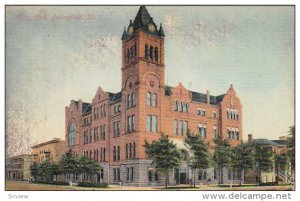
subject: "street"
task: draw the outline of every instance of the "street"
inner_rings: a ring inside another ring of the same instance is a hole
[[[5,190],[30,191],[44,191],[42,190],[49,191],[93,191],[98,190],[112,191],[117,190],[115,191],[137,190],[146,191],[153,190],[151,191],[160,190],[166,190],[164,187],[134,187],[110,185],[108,188],[95,188],[87,187],[65,186],[60,186],[41,184],[33,184],[26,181],[16,181],[6,180],[6,186]],[[186,190],[191,191],[189,190],[204,191],[273,191],[277,190],[279,191],[292,190],[292,186],[256,186],[248,185],[230,188],[230,187],[207,186],[192,188],[186,185],[182,185],[180,186],[171,186],[167,190]]]

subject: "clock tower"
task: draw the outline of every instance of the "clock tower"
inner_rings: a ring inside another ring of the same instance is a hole
[[[122,39],[122,104],[124,105],[122,115],[125,134],[129,134],[128,139],[131,137],[137,140],[137,158],[145,158],[144,147],[143,148],[144,139],[148,139],[154,136],[158,138],[160,137],[161,129],[161,113],[165,87],[164,76],[164,71],[165,67],[164,62],[164,39],[165,35],[161,24],[158,28],[153,19],[148,12],[145,6],[141,6],[134,20],[130,20],[129,26],[124,28]],[[157,125],[157,129],[149,129],[149,117]],[[151,99],[153,103],[149,106],[146,101]],[[148,112],[150,108],[152,112]]]

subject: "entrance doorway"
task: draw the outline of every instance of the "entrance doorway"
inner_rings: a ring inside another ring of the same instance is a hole
[[[180,184],[187,184],[187,176],[185,172],[181,172],[183,173],[180,173]]]

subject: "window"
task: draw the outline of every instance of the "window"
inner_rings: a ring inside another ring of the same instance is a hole
[[[157,106],[157,94],[155,93],[153,94],[152,95],[152,106]]]
[[[104,148],[103,151],[103,161],[106,161],[106,148]]]
[[[213,128],[213,137],[216,138],[217,136],[217,127],[215,125]]]
[[[130,106],[135,106],[135,94],[133,93],[131,94],[132,98],[131,97],[132,101],[132,105]]]
[[[102,163],[103,159],[103,149],[101,147],[100,152],[100,160]]]
[[[146,120],[146,128],[147,132],[157,132],[157,116],[151,115],[147,115]]]
[[[151,93],[148,92],[146,95],[146,104],[147,106],[151,106]]]
[[[155,61],[158,62],[158,48],[156,46],[154,51]]]
[[[133,132],[135,129],[135,116],[128,116],[127,121],[127,131],[129,132]]]
[[[126,180],[129,181],[130,175],[130,171],[129,167],[126,167]]]
[[[88,142],[92,143],[92,129],[90,129],[90,141]]]
[[[148,59],[148,54],[149,48],[147,44],[145,46],[145,59]]]
[[[188,122],[186,121],[184,121],[184,133],[183,133],[186,137],[187,133],[188,127]]]
[[[126,151],[125,155],[126,153],[125,158],[128,159],[128,144],[126,144]]]
[[[182,135],[183,135],[183,122],[181,119],[179,122],[179,134]]]
[[[69,139],[69,146],[71,146],[75,144],[75,123],[72,122],[69,128],[69,137],[68,135]]]
[[[153,60],[153,48],[154,47],[150,46],[150,60]]]
[[[128,94],[127,99],[127,107],[131,107],[131,96],[132,95]]]
[[[228,129],[230,128],[227,129],[228,139],[232,138],[231,137],[231,135],[230,132],[232,132]]]
[[[152,181],[153,173],[153,171],[148,171],[148,181]]]
[[[135,116],[132,116],[132,131],[136,130],[135,129]]]
[[[215,119],[216,119],[217,115],[215,111],[212,113],[212,118]]]
[[[187,102],[186,103],[186,112],[188,112],[189,106]]]
[[[200,135],[202,137],[206,138],[207,133],[206,130],[206,125],[204,124],[199,124],[198,127],[198,135]]]
[[[116,161],[116,146],[114,146],[113,149],[113,161]]]
[[[182,110],[183,112],[187,112],[186,105],[187,104],[183,104],[182,106]]]
[[[207,175],[205,170],[199,170],[198,175],[198,180],[206,180],[207,179]]]
[[[239,132],[237,130],[236,135],[236,139],[239,140]]]
[[[129,157],[131,160],[132,156],[132,145],[133,144],[129,143]]]
[[[174,134],[178,135],[178,120],[175,119],[174,122]]]
[[[183,110],[182,106],[183,106],[182,102],[179,102],[178,109],[178,111],[182,112],[182,108]]]
[[[118,146],[117,151],[117,160],[120,160],[120,146]]]
[[[174,105],[174,111],[178,111],[178,102],[179,101],[175,100]]]
[[[134,167],[131,167],[131,181],[133,181],[134,177]]]
[[[135,160],[136,156],[136,145],[134,141],[133,146],[133,157]]]

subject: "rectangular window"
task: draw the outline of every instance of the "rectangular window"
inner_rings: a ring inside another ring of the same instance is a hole
[[[130,107],[131,105],[131,96],[132,95],[128,94],[127,99],[127,107]]]
[[[174,134],[178,135],[178,121],[176,118],[174,121]]]
[[[185,137],[187,134],[188,126],[188,122],[186,121],[184,121],[184,133]]]
[[[130,171],[129,167],[126,167],[126,180],[129,181],[130,175]]]
[[[90,129],[90,143],[92,143],[92,129]]]
[[[131,167],[131,181],[133,181],[134,177],[134,169],[135,168]]]
[[[132,106],[135,106],[135,94],[133,92],[132,97]]]
[[[152,181],[153,173],[153,171],[148,171],[148,181]]]
[[[151,93],[148,92],[146,95],[146,105],[149,106],[151,105]]]
[[[152,106],[155,106],[153,107],[157,106],[157,94],[153,93],[155,94],[152,94]]]
[[[117,124],[117,136],[120,136],[120,121],[118,121]]]
[[[181,119],[179,122],[179,134],[182,135],[183,135],[183,122]]]
[[[130,132],[131,132],[131,116],[128,116],[127,121],[127,131]]]
[[[151,132],[151,116],[149,115],[147,115],[146,124],[146,128],[147,132]]]
[[[157,116],[152,116],[152,132],[157,132]]]
[[[136,130],[135,129],[135,116],[132,116],[132,131]]]

